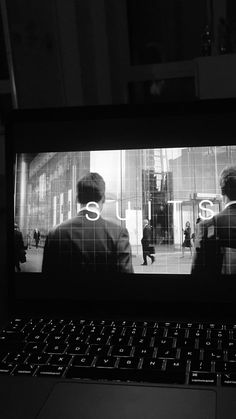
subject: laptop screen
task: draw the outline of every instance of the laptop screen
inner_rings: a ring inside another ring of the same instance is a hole
[[[16,294],[22,298],[29,297],[107,298],[108,300],[128,298],[152,300],[165,299],[181,299],[186,300],[208,298],[199,285],[215,282],[220,296],[229,289],[214,279],[227,275],[228,280],[235,278],[236,264],[235,260],[236,238],[233,223],[235,219],[235,174],[227,173],[227,169],[235,169],[236,155],[236,135],[234,127],[236,104],[232,101],[208,101],[192,104],[160,104],[152,106],[124,106],[14,111],[7,126],[7,143],[9,222],[10,247],[14,243],[15,248],[9,259]],[[223,229],[222,218],[218,217],[223,211],[229,223]],[[234,180],[225,194],[227,176]]]
[[[15,267],[16,272],[42,272],[45,243],[49,232],[58,228],[83,230],[78,236],[75,232],[57,240],[69,240],[65,252],[71,252],[70,259],[75,247],[78,253],[76,257],[79,264],[79,253],[86,253],[87,264],[93,264],[92,270],[96,273],[96,258],[93,252],[105,252],[100,260],[99,272],[107,271],[110,247],[97,243],[101,235],[95,230],[103,228],[101,224],[96,225],[98,217],[110,222],[105,228],[115,225],[128,230],[132,269],[127,269],[127,273],[158,274],[191,274],[194,254],[197,245],[199,224],[208,220],[210,229],[215,227],[209,221],[225,208],[219,181],[220,174],[224,168],[233,165],[236,160],[236,145],[223,145],[219,146],[176,147],[109,150],[68,151],[36,153],[17,153],[15,162],[14,219],[16,229],[22,233],[24,246],[27,254],[26,261]],[[101,209],[90,200],[84,203],[78,202],[77,185],[78,181],[92,172],[99,174],[105,182],[105,200]],[[87,214],[93,231],[93,239],[86,237],[87,224],[77,224],[81,209],[86,208],[96,216]],[[107,231],[104,240],[114,239]],[[58,262],[57,257],[53,262],[54,268]],[[126,267],[121,266],[119,271],[126,271]],[[234,267],[230,266],[229,273],[234,272]],[[63,251],[58,252],[58,256],[63,257]],[[66,254],[62,264],[66,263]],[[57,245],[62,248],[62,242]]]

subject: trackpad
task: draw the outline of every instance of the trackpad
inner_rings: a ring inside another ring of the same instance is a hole
[[[91,419],[95,418],[124,419],[193,419],[211,419],[215,418],[216,408],[216,392],[209,390],[187,389],[145,386],[113,384],[81,383],[63,383],[56,384],[38,417],[40,419],[56,419],[60,418],[73,419]]]

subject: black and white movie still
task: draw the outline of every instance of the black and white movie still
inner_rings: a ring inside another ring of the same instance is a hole
[[[57,152],[33,154],[17,154],[15,168],[15,209],[14,220],[22,236],[27,259],[14,269],[18,272],[40,272],[44,269],[53,272],[60,256],[59,248],[63,247],[68,259],[80,261],[85,270],[106,271],[115,266],[117,271],[131,273],[190,274],[205,268],[204,262],[208,257],[209,237],[211,244],[221,236],[223,222],[228,233],[223,240],[222,245],[228,255],[218,268],[223,273],[235,273],[236,265],[235,257],[236,241],[235,233],[236,223],[236,209],[235,200],[236,176],[233,170],[222,178],[223,169],[234,165],[236,160],[236,146],[196,147],[87,151]],[[89,176],[89,181],[93,192],[97,187],[97,175],[104,183],[104,190],[99,197],[93,194],[81,199],[78,195],[79,182]],[[149,234],[144,247],[144,234],[147,238],[147,225]],[[222,223],[218,216],[223,210]],[[230,177],[230,188],[226,185]],[[226,217],[229,221],[226,227]],[[84,221],[80,223],[82,215]],[[216,252],[212,257],[216,259]]]

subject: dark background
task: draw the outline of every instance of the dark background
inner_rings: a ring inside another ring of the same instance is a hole
[[[4,271],[5,261],[6,234],[5,230],[6,202],[5,197],[4,126],[7,115],[14,108],[32,108],[130,103],[143,103],[205,100],[209,98],[236,97],[236,0],[55,0],[1,0],[0,17],[0,276],[0,295],[3,302],[6,291]]]

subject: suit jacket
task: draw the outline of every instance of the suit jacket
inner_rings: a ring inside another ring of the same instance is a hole
[[[231,204],[218,214],[211,219],[199,223],[198,235],[196,238],[196,245],[192,268],[192,273],[195,274],[203,273],[208,275],[231,274],[236,274],[236,204]]]
[[[133,272],[131,249],[129,241],[129,235],[126,228],[122,228],[114,223],[104,220],[101,216],[96,220],[89,220],[86,215],[91,218],[96,218],[97,215],[92,212],[83,210],[74,218],[66,221],[52,229],[49,233],[46,239],[44,250],[42,269],[43,273],[54,273],[58,272],[59,276],[63,273],[67,274],[72,272],[76,274],[85,273],[94,273],[98,274],[107,273],[116,273],[120,272],[129,273]]]

